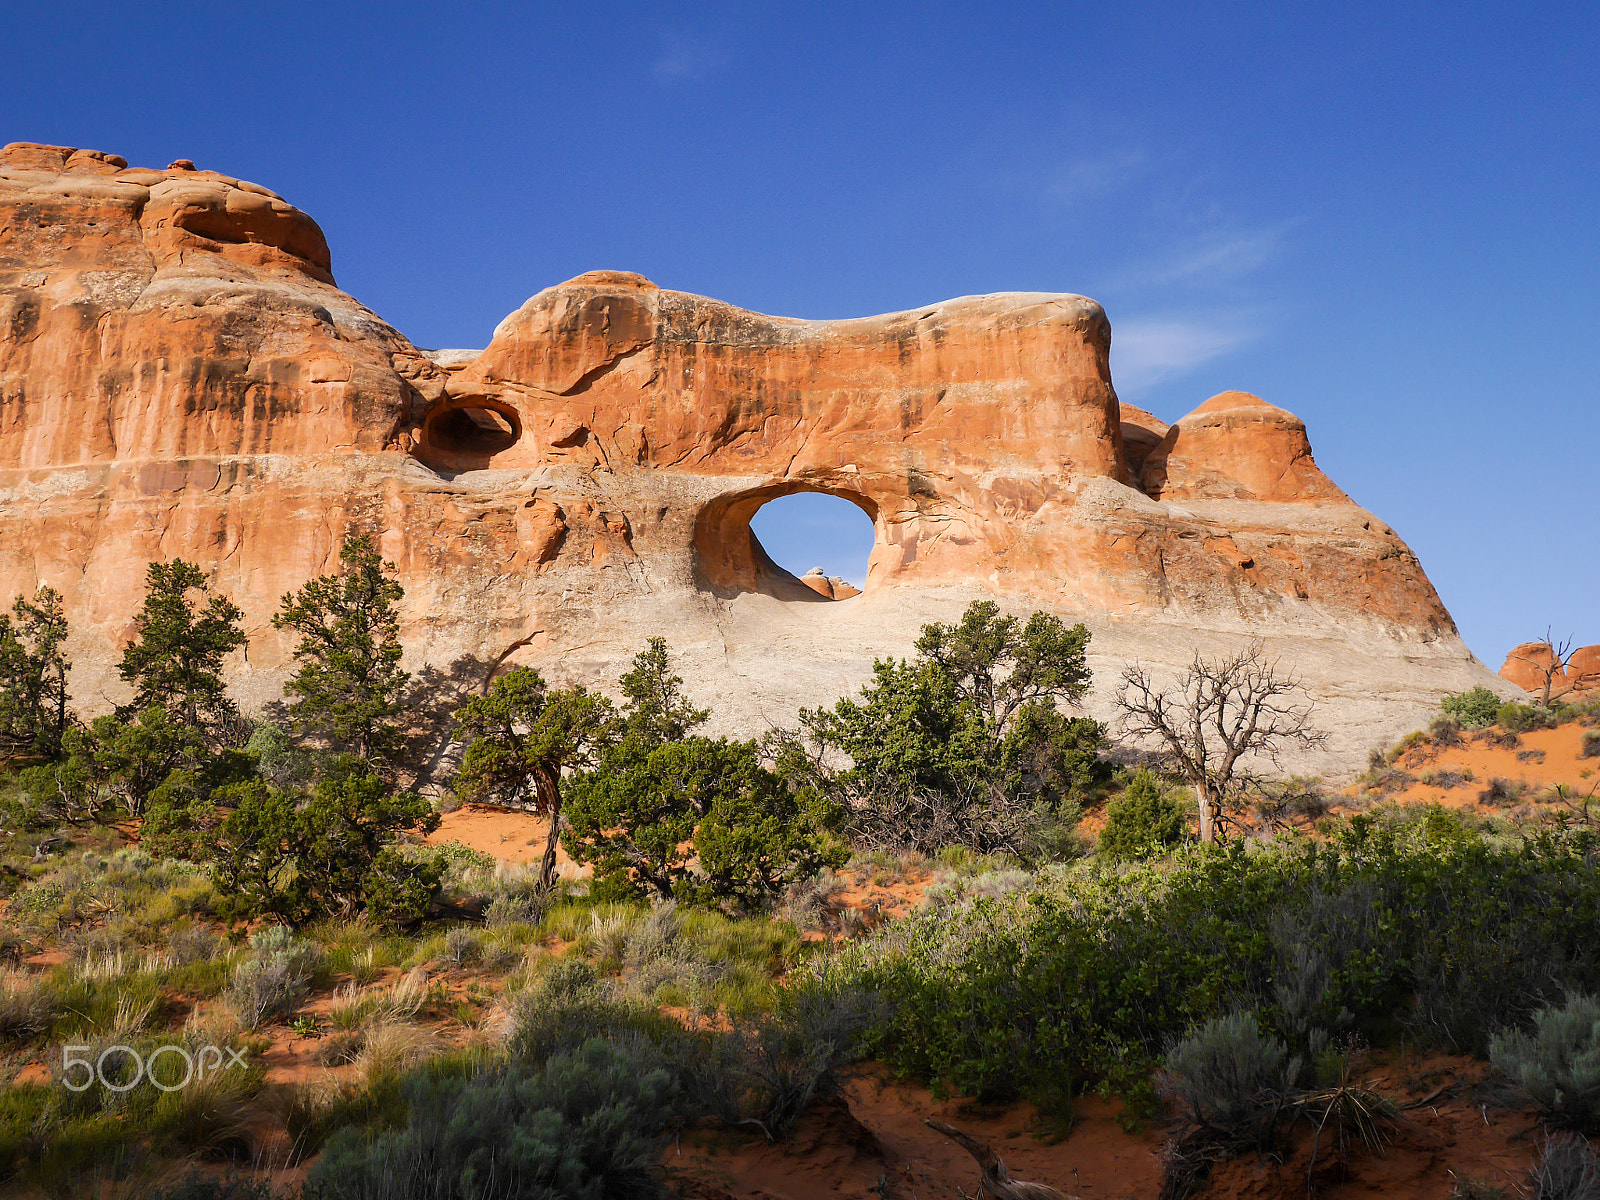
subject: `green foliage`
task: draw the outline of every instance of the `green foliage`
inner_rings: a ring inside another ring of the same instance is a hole
[[[779,993],[774,1009],[737,1018],[725,1032],[714,1034],[680,1050],[680,1075],[697,1107],[729,1125],[752,1122],[775,1141],[790,1137],[812,1098],[833,1085],[836,1069],[860,1057],[865,1032],[883,1013],[877,996],[844,985],[833,976],[821,975]]]
[[[1033,706],[1053,707],[1056,702],[1076,703],[1086,692],[1092,679],[1085,660],[1089,634],[1082,624],[1069,627],[1052,615],[1036,611],[1024,625],[1015,616],[1001,616],[994,601],[980,601],[971,603],[957,625],[926,625],[915,646],[920,656],[946,673],[960,698],[979,712],[987,735],[1002,738],[1010,728],[1014,716]]]
[[[539,1065],[557,1054],[573,1050],[593,1038],[615,1040],[658,1024],[662,1019],[636,1001],[620,995],[601,978],[588,963],[578,959],[561,959],[552,964],[529,988],[513,997],[511,1007],[515,1026],[509,1045],[512,1055]]]
[[[565,846],[575,861],[593,865],[596,893],[612,897],[647,895],[747,910],[765,908],[793,881],[843,863],[849,853],[829,835],[841,814],[809,788],[791,789],[762,763],[757,744],[694,736],[689,732],[705,720],[706,711],[693,708],[681,694],[681,678],[671,673],[666,640],[653,637],[620,681],[626,704],[601,739],[602,747],[594,769],[576,775],[567,786]]]
[[[623,740],[647,749],[682,740],[709,717],[709,710],[694,707],[682,693],[683,678],[671,673],[667,641],[661,637],[648,638],[646,649],[636,655],[629,670],[618,682],[625,699],[623,715]]]
[[[1494,724],[1502,704],[1500,697],[1487,687],[1479,685],[1469,691],[1445,696],[1439,705],[1442,711],[1459,722],[1464,727],[1470,729],[1482,728]]]
[[[299,837],[297,805],[294,795],[275,789],[261,779],[228,790],[228,812],[207,839],[210,849],[207,859],[216,886],[224,896],[222,915],[243,918],[265,913],[279,913],[288,906],[287,889],[296,876],[292,854]]]
[[[1105,731],[1089,718],[1067,718],[1056,705],[1076,703],[1088,687],[1087,630],[1041,612],[1022,622],[986,601],[971,604],[957,625],[925,625],[914,661],[879,660],[859,699],[842,699],[831,709],[801,710],[799,732],[775,738],[779,767],[794,787],[812,786],[849,810],[851,836],[863,846],[935,851],[956,843],[980,852],[1028,853],[1039,824],[1074,816],[1083,797],[1110,777],[1099,755]]]
[[[843,954],[857,980],[884,993],[894,1015],[880,1031],[877,1052],[899,1068],[972,1094],[1006,1097],[1051,1082],[1135,1088],[1171,1039],[1244,1005],[1297,1054],[1319,1054],[1333,1033],[1392,1039],[1402,1022],[1422,1041],[1482,1053],[1492,1029],[1566,989],[1600,987],[1600,880],[1592,870],[1593,836],[1579,832],[1501,843],[1464,821],[1435,821],[1427,813],[1355,818],[1333,830],[1331,843],[1283,843],[1270,848],[1183,849],[1162,865],[1045,873],[1033,887],[948,907],[903,922]]]
[[[594,771],[578,778],[569,788],[566,811],[570,827],[562,840],[575,861],[593,864],[596,884],[609,894],[658,896],[749,909],[766,908],[792,880],[813,875],[826,866],[841,866],[849,852],[827,835],[837,816],[813,793],[792,794],[781,779],[762,765],[755,743],[687,737],[648,749],[631,739]]]
[[[226,694],[221,672],[224,657],[246,642],[239,624],[244,613],[225,597],[209,594],[209,583],[199,567],[180,559],[148,565],[146,595],[141,609],[134,617],[135,639],[125,648],[118,672],[136,690],[131,702],[118,708],[118,717],[126,721],[153,708],[160,708],[173,723],[198,735],[206,744],[214,747],[229,743],[237,734],[237,708]]]
[[[231,809],[211,837],[211,864],[218,887],[230,897],[230,911],[238,916],[274,914],[297,926],[328,917],[347,919],[364,910],[379,924],[408,924],[424,915],[442,872],[436,859],[409,859],[388,845],[400,831],[432,832],[440,818],[420,795],[395,792],[387,781],[354,758],[334,767],[318,782],[310,796],[301,800],[258,779],[225,789]]]
[[[62,649],[69,631],[60,593],[44,585],[29,599],[18,595],[9,613],[0,610],[0,760],[9,757],[53,759],[61,754],[62,738],[77,720],[69,705],[67,677],[70,666]]]
[[[518,667],[496,679],[486,695],[469,700],[456,714],[460,732],[471,740],[457,776],[455,791],[464,801],[487,801],[548,812],[559,800],[558,779],[562,770],[589,765],[597,750],[612,738],[610,702],[579,687],[551,691],[537,671]]]
[[[273,626],[292,631],[301,637],[294,653],[300,667],[284,686],[293,699],[288,712],[297,731],[340,751],[351,753],[375,767],[388,764],[400,748],[400,734],[395,722],[409,675],[400,665],[403,651],[399,641],[397,605],[405,593],[393,576],[394,564],[384,563],[368,536],[348,536],[341,547],[342,574],[322,576],[308,582],[299,592],[284,595]]]
[[[578,686],[551,691],[537,671],[518,667],[495,680],[485,695],[470,699],[455,715],[460,734],[470,741],[455,780],[455,793],[465,801],[484,800],[531,809],[549,816],[552,826],[541,868],[541,886],[547,890],[553,885],[556,846],[562,807],[561,773],[589,767],[615,738],[614,711],[609,701]]]
[[[258,719],[244,750],[257,762],[257,770],[266,781],[279,788],[294,788],[308,784],[313,776],[314,757],[298,746],[287,728],[270,720]]]
[[[189,760],[194,764],[174,767],[149,794],[141,827],[141,842],[152,854],[203,863],[212,854],[214,833],[221,820],[218,804],[230,804],[241,788],[247,789],[259,783],[256,760],[248,752],[228,749],[212,757]],[[151,743],[146,734],[139,741],[124,735],[136,750]],[[160,710],[147,710],[146,716],[159,714]]]
[[[1521,733],[1546,728],[1554,728],[1565,716],[1565,707],[1558,702],[1547,707],[1540,704],[1528,705],[1510,701],[1500,706],[1496,713],[1495,723],[1506,729]]]
[[[1552,1122],[1584,1130],[1600,1130],[1600,1001],[1591,995],[1575,994],[1563,1004],[1543,1008],[1534,1014],[1532,1032],[1511,1028],[1490,1038],[1489,1051],[1493,1064],[1529,1094]]]
[[[148,800],[182,764],[191,767],[191,773],[204,762],[206,747],[199,730],[172,717],[165,709],[152,705],[133,713],[97,718],[80,744],[77,736],[68,739],[74,758],[85,750],[92,752],[95,778],[115,795],[130,814],[141,815]]]
[[[1246,1137],[1260,1133],[1274,1107],[1273,1100],[1282,1098],[1292,1087],[1303,1065],[1280,1039],[1262,1033],[1254,1014],[1235,1013],[1206,1020],[1189,1036],[1177,1042],[1166,1055],[1162,1090],[1176,1105],[1189,1123],[1225,1136]]]
[[[312,1171],[307,1188],[308,1200],[399,1200],[419,1196],[493,1196],[500,1200],[639,1200],[665,1195],[656,1155],[665,1143],[673,1112],[674,1081],[666,1070],[645,1067],[625,1048],[592,1039],[573,1052],[552,1056],[536,1071],[513,1066],[465,1080],[417,1075],[404,1090],[410,1113],[406,1126],[365,1143],[349,1131],[336,1136]]]
[[[253,1031],[269,1019],[287,1014],[303,1000],[321,951],[315,944],[295,939],[283,926],[267,926],[251,937],[251,955],[236,967],[227,999],[245,1029]]]
[[[1157,777],[1148,770],[1139,769],[1130,779],[1122,795],[1106,804],[1106,824],[1098,837],[1097,851],[1108,858],[1126,860],[1146,859],[1163,853],[1181,844],[1187,833],[1187,816],[1182,804],[1163,789]]]
[[[254,772],[253,761],[226,748],[237,741],[241,730],[236,707],[226,694],[221,674],[223,657],[244,643],[240,610],[221,596],[206,597],[207,583],[198,568],[181,560],[149,565],[146,598],[134,621],[136,637],[125,649],[119,672],[135,689],[134,699],[111,715],[98,718],[87,729],[67,727],[60,738],[60,761],[28,772],[25,782],[38,818],[79,824],[108,817],[120,810],[135,816],[145,815],[152,802],[160,808],[154,827],[163,853],[189,853],[193,829],[203,825],[211,788]]]

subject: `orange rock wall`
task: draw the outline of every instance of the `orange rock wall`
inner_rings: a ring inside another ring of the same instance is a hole
[[[1499,673],[1502,678],[1536,696],[1542,696],[1548,676],[1551,687],[1551,697],[1573,701],[1600,696],[1600,645],[1585,646],[1572,651],[1563,668],[1557,665],[1554,650],[1548,642],[1523,643],[1511,650]]]
[[[1241,392],[1217,396],[1171,426],[1118,402],[1109,372],[1110,324],[1098,303],[1076,295],[1018,294],[962,298],[890,315],[819,323],[761,316],[618,272],[594,272],[537,294],[497,327],[487,350],[454,358],[423,351],[335,286],[327,245],[314,221],[265,188],[179,162],[164,170],[130,169],[114,155],[16,144],[0,154],[0,599],[48,582],[64,591],[79,629],[75,683],[107,696],[148,560],[182,555],[204,564],[245,609],[252,644],[235,670],[244,694],[273,695],[289,649],[268,624],[280,595],[335,564],[339,540],[351,529],[374,531],[406,584],[406,636],[415,662],[495,655],[515,643],[531,661],[585,661],[602,676],[649,632],[727,648],[787,610],[750,608],[740,596],[764,596],[803,608],[834,596],[774,565],[749,530],[750,517],[770,498],[801,490],[827,491],[858,503],[878,531],[865,594],[838,607],[880,614],[825,652],[849,678],[914,634],[915,622],[984,594],[1112,625],[1148,623],[1233,636],[1279,630],[1326,641],[1359,630],[1402,672],[1419,650],[1478,671],[1411,550],[1317,470],[1299,419]]]

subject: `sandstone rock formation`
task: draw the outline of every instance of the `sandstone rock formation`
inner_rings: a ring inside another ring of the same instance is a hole
[[[907,651],[923,621],[951,618],[980,595],[1087,621],[1103,695],[1126,658],[1173,665],[1262,635],[1302,673],[1336,735],[1329,770],[1358,762],[1373,742],[1419,724],[1440,694],[1496,678],[1472,658],[1410,549],[1320,473],[1299,420],[1253,396],[1225,392],[1171,426],[1118,401],[1109,373],[1110,324],[1098,303],[1076,295],[1012,294],[955,299],[904,313],[835,322],[772,318],[663,288],[635,274],[599,270],[539,293],[501,323],[483,352],[424,352],[334,285],[327,245],[315,222],[266,189],[181,162],[155,172],[97,152],[21,144],[0,152],[0,599],[48,582],[65,592],[78,629],[74,688],[90,706],[119,697],[113,670],[151,558],[197,559],[246,611],[250,643],[235,672],[246,705],[276,694],[290,649],[268,623],[280,595],[333,565],[347,530],[373,531],[403,577],[409,661],[460,674],[494,662],[535,662],[554,677],[609,681],[648,635],[666,634],[721,728],[754,731],[864,682],[873,656]],[[750,531],[750,517],[771,498],[800,491],[824,491],[857,503],[877,529],[865,593],[849,598],[778,568]]]
[[[800,582],[825,598],[831,600],[843,600],[862,593],[839,576],[826,576],[822,568],[816,567],[799,577]]]
[[[1536,696],[1542,696],[1547,678],[1551,685],[1551,696],[1574,702],[1600,695],[1600,645],[1585,646],[1572,651],[1564,668],[1558,665],[1554,650],[1548,642],[1531,642],[1518,645],[1510,651],[1499,673],[1501,678]]]

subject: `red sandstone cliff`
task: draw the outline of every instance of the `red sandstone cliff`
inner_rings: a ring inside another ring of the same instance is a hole
[[[1542,697],[1548,677],[1552,699],[1581,700],[1600,695],[1600,645],[1580,647],[1572,652],[1563,667],[1556,662],[1554,650],[1548,642],[1523,643],[1511,650],[1499,673],[1502,678],[1522,689],[1537,696]]]
[[[252,643],[237,673],[245,694],[271,694],[286,654],[267,620],[282,594],[331,565],[347,528],[376,531],[407,586],[406,634],[415,661],[445,662],[526,642],[519,655],[603,677],[649,633],[666,632],[704,671],[713,696],[769,695],[775,720],[797,695],[849,685],[877,653],[903,650],[919,624],[986,594],[1088,620],[1105,651],[1166,661],[1255,632],[1303,641],[1297,659],[1320,694],[1382,709],[1365,680],[1382,675],[1409,705],[1482,678],[1414,555],[1388,527],[1352,502],[1315,466],[1302,422],[1243,392],[1217,396],[1171,426],[1117,401],[1108,368],[1111,327],[1099,305],[1078,295],[1020,294],[962,298],[890,315],[822,323],[765,317],[618,272],[594,272],[539,293],[499,325],[487,350],[452,362],[422,351],[334,285],[328,247],[316,223],[267,189],[183,164],[152,172],[96,152],[14,144],[0,154],[0,599],[47,581],[64,591],[79,628],[77,686],[93,695],[108,683],[149,560],[180,555],[203,563],[247,611]],[[749,531],[749,518],[769,498],[803,489],[831,492],[859,504],[878,530],[865,595],[836,606],[826,628],[804,614],[828,597],[773,565]]]

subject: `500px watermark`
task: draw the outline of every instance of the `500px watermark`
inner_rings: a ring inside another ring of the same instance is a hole
[[[179,1091],[194,1081],[223,1070],[245,1066],[246,1051],[212,1045],[201,1046],[192,1051],[186,1046],[170,1043],[156,1047],[144,1057],[132,1047],[118,1044],[105,1047],[96,1058],[85,1057],[84,1053],[95,1049],[88,1045],[63,1045],[61,1083],[70,1090],[81,1093],[97,1082],[111,1092],[128,1092],[144,1079],[163,1092]],[[173,1055],[183,1066],[183,1075],[177,1082],[165,1082],[156,1075],[154,1068],[163,1055]],[[131,1077],[123,1078],[128,1065],[133,1068]],[[108,1077],[107,1068],[108,1059],[113,1068]],[[74,1071],[80,1068],[82,1073],[75,1076]]]

